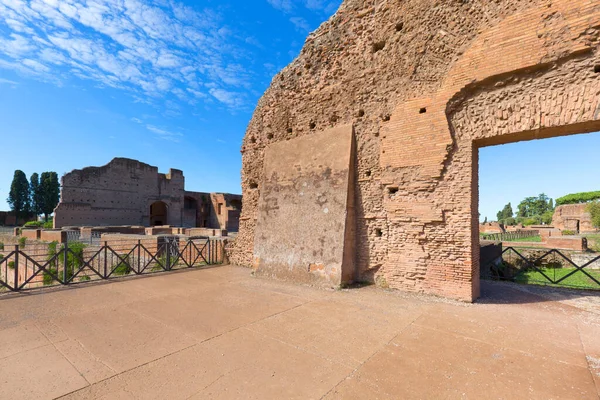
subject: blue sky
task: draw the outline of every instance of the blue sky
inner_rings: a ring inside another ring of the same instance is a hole
[[[308,33],[315,29],[337,9],[342,0],[217,0],[188,1],[162,0],[0,0],[0,210],[9,208],[5,201],[14,170],[21,169],[29,176],[34,172],[55,171],[60,175],[73,169],[91,165],[103,165],[115,157],[130,157],[159,167],[160,171],[167,172],[170,167],[184,170],[188,190],[240,193],[241,141],[257,101],[275,74],[297,56]],[[510,200],[515,207],[522,198],[544,192],[554,198],[574,191],[599,190],[594,164],[600,144],[600,134],[593,134],[485,148],[480,153],[480,214],[494,220],[497,211]]]
[[[241,142],[255,105],[275,74],[297,56],[307,35],[335,12],[342,0],[214,0],[191,1],[159,0],[0,0],[0,210],[9,208],[5,202],[15,168],[30,176],[32,172],[55,171],[60,175],[76,168],[105,164],[114,157],[130,157],[157,166],[164,173],[171,167],[184,170],[188,190],[240,193]]]
[[[543,192],[554,199],[571,193],[600,190],[600,175],[598,171],[598,165],[600,145],[600,133],[590,133],[548,139],[536,140],[482,148],[480,150],[479,180],[480,196],[480,217],[482,221],[487,216],[489,220],[496,220],[496,214],[510,201],[514,212],[518,211],[517,206],[525,197],[536,196]]]

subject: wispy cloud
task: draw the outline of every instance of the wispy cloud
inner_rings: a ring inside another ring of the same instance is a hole
[[[176,142],[180,142],[180,140],[183,136],[184,135],[178,132],[173,132],[163,129],[157,127],[149,124],[145,126],[148,130],[152,132],[160,139]]]
[[[140,102],[154,102],[159,98],[171,98],[194,105],[210,90],[220,93],[233,93],[249,86],[252,79],[252,73],[245,70],[235,58],[237,45],[246,45],[245,39],[238,39],[222,22],[218,13],[210,10],[197,11],[174,0],[92,0],[0,0],[0,68],[9,69],[50,82],[61,84],[73,77],[93,81],[98,85],[128,91]],[[230,108],[243,106],[243,98],[238,96],[234,102],[229,96],[212,96]],[[291,6],[290,0],[272,0],[285,9]]]
[[[4,84],[13,86],[17,86],[19,83],[15,81],[10,80],[2,78],[0,78],[0,84]]]
[[[268,3],[275,8],[285,13],[291,14],[298,7],[303,7],[311,11],[323,14],[332,14],[339,6],[342,0],[304,0],[300,1],[284,0],[267,0]]]

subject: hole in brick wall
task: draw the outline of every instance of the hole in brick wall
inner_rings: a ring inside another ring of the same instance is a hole
[[[595,65],[594,68],[594,72],[596,73],[600,73],[600,65]]]
[[[388,187],[388,193],[390,194],[394,194],[398,192],[399,188],[397,187]]]
[[[250,142],[252,143],[256,143],[256,139],[253,135],[251,138],[250,136]]]
[[[403,24],[404,26],[403,22],[398,22],[395,26],[396,31],[398,32],[402,30],[403,28]]]
[[[367,170],[365,174],[366,174],[367,177],[370,177],[372,173],[371,170]]]
[[[315,129],[316,125],[316,123],[314,122],[310,122],[309,127],[311,129]]]
[[[271,133],[267,134],[267,138],[270,139],[274,138],[273,137],[273,135],[274,134]]]
[[[422,108],[420,108],[419,113],[422,114],[426,113],[427,111],[428,110],[424,107]]]
[[[365,111],[362,109],[360,109],[357,114],[357,115],[359,118],[364,116],[365,115]]]
[[[378,237],[382,237],[383,235],[382,229],[378,228],[376,228],[375,231],[376,236]]]
[[[338,116],[334,114],[334,116],[333,114],[330,118],[330,122],[332,123],[336,123],[337,122],[339,118]]]
[[[386,122],[390,120],[391,117],[390,114],[384,114],[386,115],[382,115],[381,119]]]
[[[376,131],[374,134],[375,137],[379,137],[379,131]]]
[[[252,189],[256,189],[258,188],[258,184],[256,182],[252,181],[249,184],[249,188]]]
[[[287,133],[292,133],[293,131],[294,130],[290,127],[288,128],[287,129]]]
[[[384,41],[379,41],[372,44],[372,52],[375,53],[379,51],[384,49],[386,42]]]

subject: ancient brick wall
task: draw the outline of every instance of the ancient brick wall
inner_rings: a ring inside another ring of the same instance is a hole
[[[63,176],[60,202],[55,211],[54,223],[56,227],[89,225],[94,226],[117,225],[150,225],[150,206],[157,201],[163,202],[167,205],[168,219],[164,224],[181,225],[184,185],[184,177],[181,171],[172,169],[168,174],[159,174],[157,168],[134,160],[120,158],[116,158],[103,167],[88,167],[81,170],[75,170]]]
[[[596,230],[593,226],[590,213],[587,210],[587,204],[572,204],[568,205],[563,205],[556,207],[552,223],[554,227],[563,230],[571,230],[577,232],[592,232]]]
[[[320,132],[328,128],[353,124],[357,150],[355,164],[356,251],[354,280],[372,280],[383,286],[438,294],[471,301],[479,296],[478,195],[478,148],[483,146],[600,130],[599,116],[600,62],[598,55],[598,30],[600,26],[600,3],[583,0],[521,0],[440,2],[432,0],[409,0],[398,2],[346,0],[335,15],[309,36],[299,57],[274,78],[271,86],[262,97],[247,130],[242,149],[243,165],[242,180],[244,203],[239,233],[231,259],[238,264],[251,265],[258,237],[256,231],[264,174],[264,151],[274,143]]]
[[[210,193],[185,191],[184,223],[184,227],[203,227],[215,229],[227,230],[233,232],[237,232],[239,227],[239,221],[242,205],[242,195],[223,193]]]

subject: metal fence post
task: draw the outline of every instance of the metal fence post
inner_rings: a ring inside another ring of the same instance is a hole
[[[64,242],[63,252],[64,250],[63,259],[63,284],[67,284],[68,275],[67,271],[68,267],[68,240]]]
[[[138,264],[137,268],[137,272],[140,273],[141,269],[141,240],[138,240],[137,247],[137,257],[138,261],[137,264]]]
[[[208,265],[212,264],[211,257],[211,242],[210,238],[208,238],[207,249],[208,249],[207,262]]]
[[[107,277],[107,254],[108,244],[106,240],[104,243],[104,274],[103,278],[106,279]]]
[[[14,289],[17,290],[18,290],[18,279],[19,259],[19,254],[20,250],[18,245],[15,245],[15,259],[14,278]]]
[[[166,264],[167,264],[166,268],[167,270],[171,270],[170,253],[170,243],[167,239],[166,250]]]

